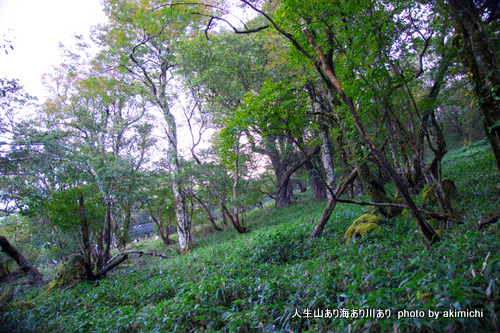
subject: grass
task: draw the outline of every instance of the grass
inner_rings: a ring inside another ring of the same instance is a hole
[[[455,180],[462,198],[457,207],[465,216],[465,224],[448,224],[443,241],[428,250],[413,221],[404,215],[385,222],[383,232],[345,245],[342,238],[349,225],[367,209],[358,206],[339,204],[320,238],[308,242],[308,237],[313,228],[311,220],[318,221],[325,203],[314,203],[303,197],[287,209],[270,206],[248,212],[247,220],[250,233],[242,235],[229,231],[209,235],[197,240],[196,247],[190,253],[167,259],[134,256],[131,262],[112,271],[107,278],[95,283],[82,283],[70,289],[41,296],[43,289],[35,289],[12,305],[0,316],[8,330],[43,332],[442,332],[493,332],[499,330],[500,298],[499,284],[500,260],[499,244],[500,232],[499,224],[490,225],[482,232],[474,231],[477,224],[499,210],[500,183],[491,152],[485,141],[448,153],[443,165],[443,175]],[[481,313],[481,318],[445,318],[450,309]],[[160,240],[148,240],[135,245],[140,249],[166,250]],[[429,311],[440,311],[437,318],[428,317]],[[34,303],[22,303],[30,299]]]

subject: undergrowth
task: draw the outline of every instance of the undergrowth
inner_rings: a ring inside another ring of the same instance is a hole
[[[443,164],[443,175],[455,179],[462,201],[455,206],[465,215],[463,224],[447,223],[443,240],[431,248],[426,246],[412,219],[402,216],[393,219],[382,225],[383,231],[344,245],[343,235],[351,223],[366,209],[355,205],[338,204],[320,239],[309,240],[309,236],[325,205],[303,199],[286,209],[269,206],[249,212],[247,218],[249,233],[242,235],[231,232],[216,233],[202,239],[190,253],[169,259],[137,258],[109,273],[108,277],[95,283],[82,283],[71,289],[40,296],[44,289],[36,289],[9,307],[1,318],[11,330],[43,332],[493,332],[499,330],[500,296],[499,286],[500,256],[499,247],[500,229],[498,224],[491,225],[481,232],[475,231],[477,224],[499,210],[500,182],[489,147],[483,142],[449,153]],[[445,314],[458,314],[454,310],[483,315],[478,318],[444,318]],[[159,252],[165,249],[160,242],[144,242],[142,247],[154,246]],[[439,312],[439,317],[429,317],[429,311]],[[29,306],[22,300],[31,300],[35,306]]]

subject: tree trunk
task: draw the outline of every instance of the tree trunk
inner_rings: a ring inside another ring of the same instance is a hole
[[[240,140],[241,132],[238,136],[238,139],[235,144],[237,146],[235,147],[236,155],[235,167],[234,176],[234,181],[232,189],[233,195],[233,200],[234,204],[233,211],[233,216],[237,219],[239,220],[239,212],[237,198],[238,200],[238,188],[240,176],[240,169],[239,171],[240,166],[239,164]]]
[[[190,225],[187,213],[186,196],[182,186],[182,180],[180,176],[181,171],[180,168],[180,162],[177,145],[177,135],[175,118],[170,112],[165,98],[161,98],[164,102],[160,103],[167,123],[168,130],[169,148],[168,152],[171,166],[173,181],[172,186],[175,205],[175,210],[177,221],[177,228],[178,240],[180,251],[185,252],[190,249],[191,240]]]
[[[81,228],[83,247],[84,262],[85,270],[86,280],[90,281],[95,280],[95,276],[94,276],[92,268],[91,251],[88,228],[87,217],[85,209],[83,194],[80,188],[79,191],[79,212],[81,223]]]
[[[289,207],[291,202],[291,194],[289,190],[289,186],[290,180],[291,175],[287,175],[286,171],[281,169],[277,170],[275,168],[275,172],[277,179],[277,188],[275,202],[276,206],[281,207]]]
[[[348,176],[341,180],[340,184],[332,195],[333,199],[328,201],[327,206],[323,212],[322,216],[318,222],[310,236],[310,240],[311,239],[320,235],[329,219],[337,203],[336,198],[340,197],[342,194],[348,187],[357,177],[357,171],[355,168]]]
[[[306,185],[302,184],[303,183],[299,180],[297,180],[297,184],[299,188],[300,192],[302,192],[302,193],[307,191],[307,183]]]
[[[483,127],[490,144],[495,157],[497,167],[500,171],[500,98],[496,95],[500,93],[500,70],[497,55],[486,32],[485,28],[473,0],[449,0],[451,16],[452,16],[457,35],[453,41],[458,50],[462,61],[469,71],[469,77],[474,88],[474,92],[483,116]]]
[[[335,186],[335,176],[333,162],[333,153],[331,148],[331,144],[328,131],[328,127],[325,125],[320,125],[321,149],[321,159],[325,173],[326,182],[329,189],[326,189],[326,192],[328,201],[332,201],[333,197],[332,191]]]
[[[132,219],[131,215],[132,211],[130,205],[131,204],[125,203],[121,206],[123,213],[124,211],[123,222],[123,226],[121,231],[117,223],[113,223],[116,225],[115,237],[117,238],[118,247],[124,249],[129,241],[129,233]]]
[[[359,133],[373,156],[381,166],[390,176],[402,197],[405,201],[416,219],[422,235],[431,244],[440,240],[439,236],[438,236],[429,224],[425,221],[408,192],[408,190],[404,183],[380,152],[375,146],[365,128],[360,118],[352,99],[347,96],[337,80],[326,58],[321,50],[308,30],[304,29],[304,33],[312,46],[315,50],[319,57],[321,65],[325,71],[327,76],[330,81],[336,88],[337,92],[348,109]]]
[[[324,170],[325,182],[323,182],[320,175],[316,175],[320,180],[329,202],[333,199],[333,190],[335,186],[335,176],[333,164],[333,153],[331,147],[331,143],[329,135],[329,126],[331,126],[331,122],[327,116],[333,113],[334,105],[320,92],[316,91],[314,84],[311,83],[306,86],[315,111],[318,113],[316,120],[319,125],[319,133],[321,140],[321,144],[320,148],[321,154],[321,160]],[[323,200],[324,196],[321,190],[318,190],[321,194],[317,198],[315,195],[315,200]],[[314,177],[312,180],[313,184],[315,183]],[[334,95],[334,93],[330,92],[330,94]]]
[[[389,203],[393,201],[388,197],[384,188],[376,178],[371,171],[366,161],[362,158],[355,156],[353,156],[359,178],[366,192],[369,196],[372,202],[381,203]],[[376,209],[385,216],[390,217],[394,216],[391,209],[387,207],[382,206],[378,206]],[[357,145],[358,153],[361,148],[359,144]],[[353,150],[353,155],[356,155],[356,150]]]
[[[1,261],[0,263],[0,281],[3,281],[5,277],[6,278],[9,273],[7,269],[6,269],[2,263]]]
[[[307,163],[306,161],[306,167],[308,172],[309,178],[312,184],[312,189],[314,201],[322,201],[326,199],[327,197],[327,189],[324,181],[320,174],[318,174],[318,170],[313,166],[312,162],[308,161]]]
[[[104,263],[107,263],[110,258],[111,240],[112,227],[111,222],[111,204],[110,199],[108,196],[106,207],[106,216],[105,237],[105,244],[106,244],[103,259],[104,257]]]
[[[199,197],[195,195],[193,191],[190,192],[190,193],[193,197],[196,201],[197,200],[200,205],[207,216],[209,220],[209,221],[213,226],[216,231],[221,231],[224,229],[222,229],[219,227],[218,227],[212,214],[210,210],[207,206]]]
[[[219,203],[224,214],[224,211],[230,220],[238,233],[246,233],[247,231],[245,227],[241,225],[239,219],[238,215],[232,215],[225,204],[225,199],[222,195],[215,183],[213,181],[209,180],[210,185],[214,190],[216,194],[219,199]],[[195,162],[199,165],[201,170],[206,177],[210,179],[208,172],[206,171],[201,162],[195,153],[193,149],[191,149],[191,154],[195,160]]]
[[[0,236],[0,248],[17,263],[20,269],[27,277],[29,281],[34,283],[38,283],[43,281],[43,275],[24,258],[21,253],[18,252],[8,241],[4,236]]]

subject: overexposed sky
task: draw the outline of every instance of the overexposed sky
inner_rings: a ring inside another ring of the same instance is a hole
[[[18,78],[28,93],[42,99],[45,93],[42,84],[41,75],[52,71],[53,67],[59,65],[62,61],[59,48],[59,41],[68,46],[75,44],[72,37],[74,34],[88,36],[92,25],[106,22],[106,17],[101,8],[100,0],[0,0],[0,38],[4,37],[9,40],[14,49],[8,48],[8,56],[1,48],[0,53],[0,77],[11,79]],[[4,39],[0,39],[1,44]]]

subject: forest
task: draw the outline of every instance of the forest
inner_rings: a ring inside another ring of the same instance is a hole
[[[43,78],[48,96],[37,101],[16,78],[0,77],[0,332],[500,332],[500,83],[500,6],[496,0],[332,0],[328,1],[194,0],[103,0],[103,9],[109,22],[94,27],[88,36],[75,36],[74,45],[60,48],[65,61]],[[9,40],[0,46],[8,51]],[[137,231],[150,224],[148,232]]]

